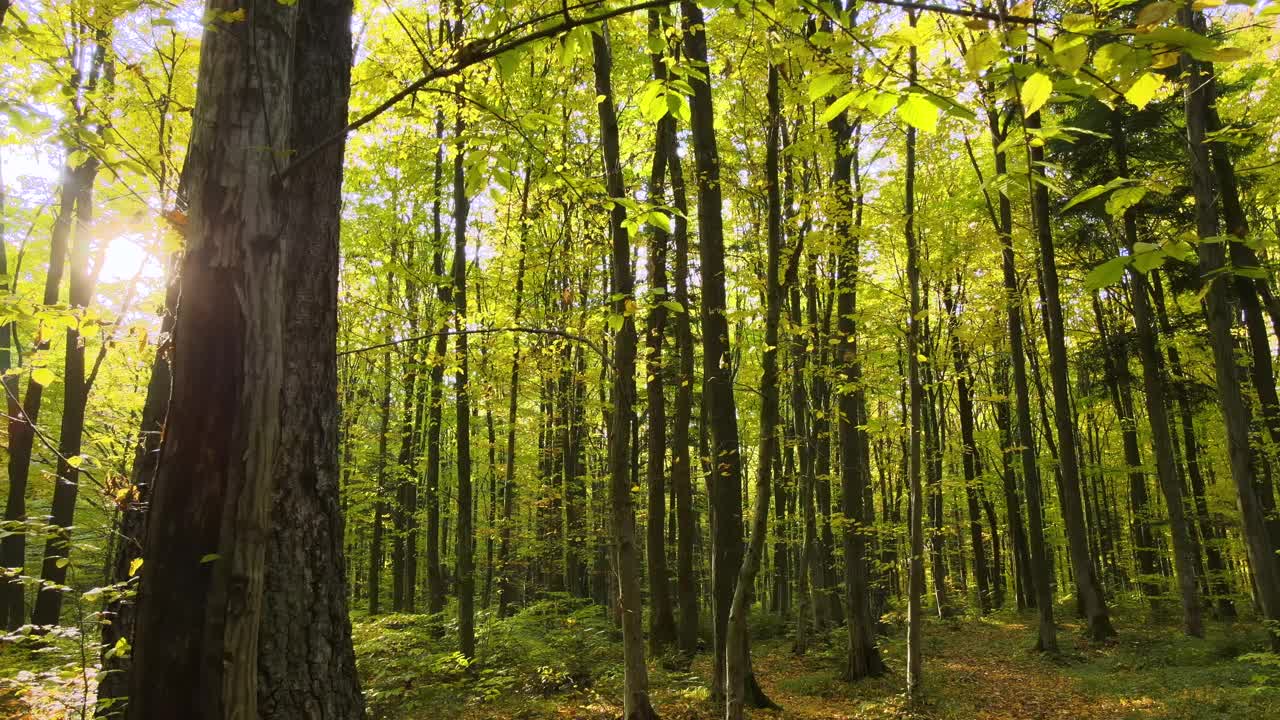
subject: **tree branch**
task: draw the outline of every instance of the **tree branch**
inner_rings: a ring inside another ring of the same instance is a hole
[[[556,36],[569,30],[603,21],[613,17],[641,10],[669,6],[672,0],[648,0],[589,16],[574,19],[495,45],[492,38],[487,38],[471,41],[458,50],[452,63],[429,72],[396,93],[337,132],[301,154],[277,175],[277,180],[282,180],[327,147],[343,139],[349,134],[372,121],[409,96],[421,90],[432,81],[452,75],[466,68],[493,58],[534,41]]]
[[[606,364],[612,366],[612,362],[605,351],[591,340],[583,336],[555,329],[538,328],[518,326],[513,327],[468,329],[463,331],[447,330],[419,335],[350,350],[341,351],[337,353],[338,357],[358,354],[440,336],[491,334],[509,332],[555,336],[582,343],[599,355]]]

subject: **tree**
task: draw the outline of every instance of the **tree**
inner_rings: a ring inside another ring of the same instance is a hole
[[[593,64],[596,94],[602,98],[598,106],[602,150],[607,190],[611,203],[609,227],[613,301],[611,312],[622,321],[614,340],[612,403],[608,457],[615,570],[618,578],[618,601],[622,617],[624,665],[624,720],[647,720],[658,717],[650,704],[641,619],[639,569],[634,511],[632,503],[629,467],[635,386],[636,346],[634,284],[628,235],[625,227],[626,211],[620,201],[625,195],[620,159],[618,128],[612,88],[612,53],[607,24],[592,36]]]
[[[152,498],[138,611],[129,717],[349,717],[363,713],[351,646],[337,498],[336,375],[337,236],[342,143],[332,143],[311,158],[307,173],[282,177],[274,148],[311,147],[344,125],[349,88],[351,4],[339,0],[302,6],[270,5],[256,9],[252,22],[227,24],[205,32],[196,115],[219,120],[194,126],[187,172],[191,212],[182,271],[182,302],[175,326],[171,412]],[[261,64],[252,69],[240,60],[244,46],[254,47]],[[298,605],[295,583],[306,581],[313,593]],[[315,352],[286,353],[300,341]]]

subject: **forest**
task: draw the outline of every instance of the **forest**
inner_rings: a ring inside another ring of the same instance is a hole
[[[0,532],[0,717],[147,720],[522,720],[1272,718],[1280,709],[1280,2],[1258,0],[0,0],[0,385],[4,390],[5,507]]]

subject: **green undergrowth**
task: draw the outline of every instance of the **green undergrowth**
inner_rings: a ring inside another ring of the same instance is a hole
[[[620,635],[602,614],[601,608],[565,597],[554,597],[528,605],[511,617],[500,619],[490,613],[481,613],[477,625],[475,660],[468,662],[458,649],[456,620],[441,616],[395,614],[363,619],[354,624],[355,649],[370,712],[374,718],[421,718],[429,708],[439,718],[479,705],[506,704],[514,697],[532,708],[555,696],[609,692],[621,681]]]
[[[1086,661],[1069,664],[1063,671],[1079,682],[1084,692],[1105,700],[1119,701],[1127,705],[1126,717],[1142,718],[1151,717],[1197,720],[1204,718],[1237,718],[1251,720],[1280,716],[1280,657],[1266,651],[1266,632],[1255,623],[1208,623],[1205,639],[1189,638],[1170,626],[1137,623],[1122,626],[1120,638],[1110,643],[1089,647]]]
[[[1280,704],[1280,658],[1266,651],[1266,632],[1254,622],[1209,623],[1205,639],[1186,638],[1167,620],[1152,620],[1141,606],[1117,608],[1115,622],[1121,636],[1105,643],[1088,642],[1066,606],[1059,609],[1061,653],[1052,656],[1034,652],[1034,616],[1007,611],[984,617],[967,614],[946,620],[929,619],[925,629],[925,686],[915,703],[903,696],[905,656],[902,628],[890,618],[880,643],[888,671],[883,677],[849,684],[840,677],[845,663],[843,627],[815,637],[805,657],[794,655],[786,623],[766,613],[753,613],[754,670],[766,691],[783,709],[751,713],[760,718],[964,720],[969,719],[1189,719],[1260,720],[1274,716]],[[601,609],[562,596],[536,602],[505,620],[483,614],[478,625],[476,660],[469,664],[457,653],[452,620],[415,615],[392,615],[360,620],[355,625],[358,660],[372,716],[380,720],[433,718],[549,720],[555,718],[614,720],[621,714],[621,636]],[[669,657],[650,660],[651,697],[662,718],[709,720],[721,714],[708,700],[709,657],[702,652],[688,668]]]

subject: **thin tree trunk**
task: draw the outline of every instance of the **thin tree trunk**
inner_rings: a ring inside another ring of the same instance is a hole
[[[619,584],[619,604],[622,614],[624,667],[624,720],[649,720],[658,716],[650,705],[641,613],[639,564],[629,467],[635,390],[636,340],[634,313],[628,308],[634,304],[634,284],[628,233],[624,226],[626,211],[620,203],[615,203],[610,213],[610,225],[613,303],[611,310],[623,321],[614,336],[613,416],[609,432],[609,460],[615,568]],[[620,158],[619,136],[612,86],[612,55],[606,23],[599,34],[592,34],[595,90],[602,99],[598,107],[607,192],[612,199],[626,197]]]
[[[648,487],[647,568],[650,592],[649,637],[651,652],[656,655],[676,643],[676,629],[666,559],[664,524],[666,453],[666,409],[663,382],[662,349],[668,316],[666,301],[668,231],[658,223],[649,228],[648,273],[651,297],[645,332],[645,363],[647,411],[648,415],[646,478]],[[659,121],[655,130],[655,146],[647,192],[649,202],[661,202],[665,199],[666,169],[672,158],[670,145],[666,139],[676,121],[669,113]],[[661,53],[650,53],[654,80],[665,81],[667,72]],[[662,30],[658,9],[648,12],[649,34],[660,42]]]
[[[470,426],[471,420],[469,370],[468,334],[464,331],[468,322],[466,240],[470,199],[467,193],[465,170],[466,146],[463,138],[466,126],[462,105],[458,103],[454,135],[456,143],[453,171],[453,209],[454,249],[451,267],[454,318],[453,325],[458,332],[455,341],[455,415],[457,480],[456,555],[456,584],[458,599],[458,621],[459,649],[466,658],[471,659],[475,652],[473,503],[471,475],[472,467]],[[463,20],[459,17],[453,27],[455,42],[460,42],[463,35]],[[459,80],[456,87],[460,93],[465,91],[464,81]]]
[[[678,371],[675,390],[671,442],[671,484],[676,506],[677,534],[677,602],[679,609],[677,643],[682,653],[689,658],[697,651],[699,618],[698,588],[694,570],[695,536],[689,430],[692,419],[694,371],[694,344],[690,317],[692,313],[688,288],[689,253],[687,223],[687,203],[682,163],[677,147],[675,127],[672,122],[666,126],[667,132],[665,137],[674,206],[677,211],[673,219],[675,301],[684,309],[675,315],[675,334],[678,358]]]
[[[73,460],[79,460],[83,442],[85,414],[89,392],[85,372],[85,350],[78,327],[67,328],[63,377],[63,404],[50,523],[56,529],[47,540],[44,548],[40,587],[32,614],[32,625],[49,626],[59,622],[71,547],[71,531],[78,492],[79,470]],[[93,220],[93,186],[98,167],[96,160],[90,159],[78,170],[83,174],[77,185],[75,221],[69,260],[69,299],[71,308],[82,310],[92,301],[93,283],[89,267]]]
[[[5,514],[5,522],[26,523],[26,499],[35,434],[42,405],[44,386],[30,378],[19,410],[13,413],[16,397],[7,397],[10,407],[9,424],[8,473],[9,484]],[[81,178],[79,171],[68,167],[64,171],[63,185],[60,192],[60,206],[51,231],[50,260],[46,276],[42,303],[45,307],[56,305],[59,301],[68,245]],[[5,583],[3,601],[6,629],[15,630],[28,620],[25,610],[25,585],[21,579],[14,577]],[[6,535],[1,541],[3,550],[3,566],[22,576],[25,566],[27,533],[23,531]],[[51,344],[42,325],[38,328],[33,345],[33,355],[46,351]],[[4,385],[12,392],[16,379]]]
[[[425,475],[426,503],[426,532],[425,555],[427,579],[427,612],[434,617],[443,612],[445,604],[445,590],[441,564],[440,539],[440,506],[441,427],[443,414],[443,387],[448,338],[446,332],[449,324],[448,309],[452,300],[450,289],[446,284],[437,282],[437,306],[441,317],[428,359],[430,365],[427,416],[427,450]],[[446,242],[442,225],[443,174],[444,158],[444,119],[442,110],[437,110],[435,121],[436,138],[439,144],[434,158],[432,219],[433,231],[432,273],[435,278],[445,277],[444,250]]]
[[[750,657],[747,642],[747,614],[750,595],[759,570],[767,536],[772,475],[777,457],[780,395],[777,356],[784,290],[781,262],[782,246],[782,216],[779,163],[781,122],[779,70],[776,64],[769,64],[767,89],[768,109],[766,149],[766,168],[768,217],[766,239],[765,313],[764,346],[762,354],[760,436],[751,532],[748,549],[739,571],[731,605],[726,646],[726,720],[742,720],[745,716],[747,676],[750,671]]]
[[[514,596],[514,579],[511,564],[511,537],[515,516],[515,468],[517,429],[516,423],[519,398],[521,359],[520,335],[516,334],[513,338],[514,345],[507,410],[504,461],[503,504],[502,522],[498,552],[499,576],[498,617],[508,617]],[[527,212],[531,171],[526,169],[521,193],[520,230],[513,312],[513,323],[520,323],[523,302],[526,266]]]
[[[1138,584],[1143,594],[1153,606],[1163,589],[1159,583],[1155,541],[1151,528],[1153,513],[1148,501],[1145,472],[1138,442],[1136,419],[1134,416],[1127,348],[1117,343],[1111,337],[1099,297],[1096,292],[1092,300],[1100,339],[1106,379],[1115,413],[1121,425],[1123,450],[1128,473],[1130,503],[1133,514],[1130,537],[1139,575]]]
[[[1229,461],[1243,523],[1245,545],[1252,569],[1257,596],[1264,618],[1280,621],[1280,572],[1261,503],[1256,492],[1249,439],[1249,419],[1236,372],[1228,284],[1219,277],[1226,262],[1226,249],[1222,243],[1201,241],[1198,247],[1200,273],[1207,285],[1204,296],[1204,310],[1210,334],[1210,346],[1214,356],[1219,403],[1226,428]],[[1187,140],[1198,234],[1202,239],[1218,236],[1220,227],[1215,198],[1214,179],[1206,143],[1206,136],[1214,79],[1200,63],[1184,53],[1180,62],[1186,77],[1184,89]],[[1203,17],[1188,7],[1180,11],[1182,23],[1194,31],[1202,31]],[[1280,650],[1280,634],[1272,633],[1272,647]]]
[[[1189,636],[1202,637],[1204,632],[1197,590],[1194,540],[1186,513],[1187,507],[1182,483],[1176,472],[1172,433],[1167,411],[1167,392],[1154,330],[1155,326],[1146,275],[1130,269],[1132,303],[1139,355],[1142,363],[1147,415],[1151,429],[1158,478],[1169,515],[1176,575],[1183,612],[1183,629]],[[1113,141],[1119,175],[1126,178],[1129,172],[1124,129],[1116,113]],[[1132,256],[1137,239],[1137,211],[1129,207],[1123,217],[1124,243]]]
[[[1093,570],[1094,564],[1089,548],[1081,494],[1081,481],[1074,421],[1068,382],[1068,362],[1065,343],[1065,331],[1050,217],[1048,190],[1044,183],[1032,180],[1035,174],[1043,171],[1034,169],[1045,161],[1043,145],[1030,147],[1032,210],[1041,259],[1047,323],[1044,328],[1049,350],[1049,364],[1060,453],[1058,458],[1062,481],[1060,497],[1077,590],[1088,626],[1087,634],[1096,641],[1115,636],[1101,588]],[[1040,128],[1039,112],[1024,118],[1028,132]]]
[[[910,542],[907,629],[907,694],[914,699],[921,693],[923,658],[922,635],[923,613],[921,603],[925,582],[924,573],[923,504],[921,454],[922,410],[924,389],[921,383],[920,358],[920,279],[919,252],[914,228],[915,194],[916,128],[908,124],[906,129],[905,186],[904,218],[907,253],[906,271],[909,287],[909,309],[907,339],[908,380],[910,396],[908,479],[910,491],[909,516],[909,530]],[[915,85],[917,69],[917,50],[913,44],[909,49],[909,83]],[[916,23],[915,11],[908,11],[912,28]]]
[[[958,313],[955,299],[952,295],[950,284],[943,284],[944,300],[948,314],[951,319],[950,337],[952,358],[956,376],[962,445],[962,468],[964,474],[970,536],[974,558],[974,572],[978,593],[979,609],[984,615],[991,610],[992,600],[988,583],[988,571],[978,499],[979,478],[978,473],[978,454],[975,436],[973,399],[968,354],[957,333]]]
[[[1032,424],[1024,342],[1024,325],[1021,308],[1021,299],[1013,247],[1011,202],[1006,194],[1000,192],[998,200],[997,232],[1002,246],[1002,267],[1016,406],[1017,441],[1021,448],[1022,467],[1028,510],[1027,520],[1033,591],[1039,619],[1037,649],[1047,652],[1057,652],[1058,646],[1053,614],[1052,569],[1044,534],[1045,523],[1042,490]],[[1007,133],[1007,129],[1001,130],[998,112],[993,108],[988,112],[995,158],[995,170],[997,177],[1007,173],[1007,157],[999,148]]]

